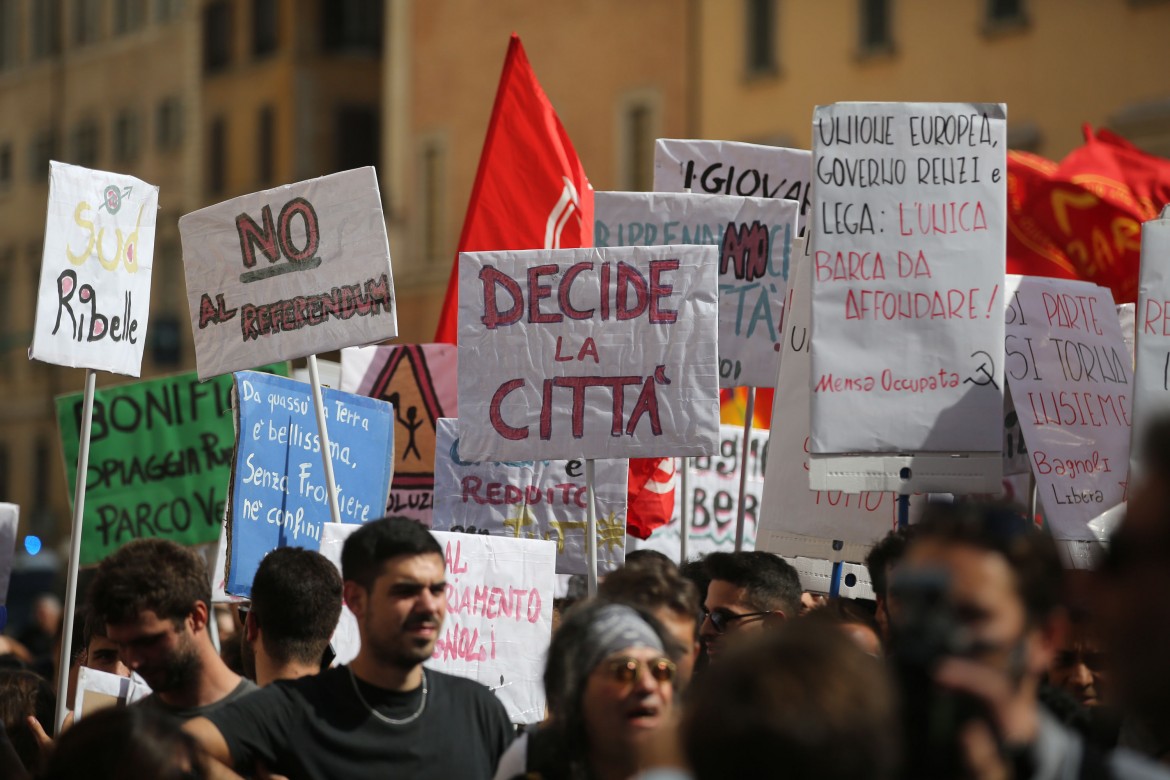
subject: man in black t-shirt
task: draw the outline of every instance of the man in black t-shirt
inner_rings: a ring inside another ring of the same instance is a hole
[[[489,779],[514,733],[503,705],[479,683],[422,668],[432,652],[447,611],[444,552],[426,528],[408,519],[383,519],[363,526],[346,541],[342,557],[345,602],[357,618],[362,648],[349,666],[290,681],[281,681],[186,726],[214,759],[245,772],[261,762],[270,770],[294,780],[383,778],[388,777]]]

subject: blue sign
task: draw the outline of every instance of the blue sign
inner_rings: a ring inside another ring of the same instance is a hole
[[[282,377],[248,371],[235,373],[237,441],[233,465],[228,519],[230,563],[225,589],[232,595],[250,597],[252,580],[262,558],[274,548],[292,546],[318,550],[323,523],[331,520],[316,414],[309,384]],[[384,401],[323,388],[326,422],[341,519],[345,523],[363,523],[384,516],[392,476],[393,448],[393,407]]]

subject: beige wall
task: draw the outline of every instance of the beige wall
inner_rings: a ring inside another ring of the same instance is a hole
[[[1128,104],[1170,97],[1170,49],[1164,42],[1170,27],[1170,3],[1126,0],[1027,0],[1028,22],[1023,27],[994,34],[984,33],[985,0],[892,0],[894,53],[866,59],[858,56],[858,2],[854,0],[777,0],[778,75],[750,80],[745,78],[742,48],[745,20],[742,0],[701,0],[703,19],[702,131],[705,137],[750,140],[784,135],[808,148],[813,106],[843,100],[1006,101],[1010,126],[1033,122],[1041,133],[1038,152],[1056,160],[1080,143],[1082,122],[1101,126]]]

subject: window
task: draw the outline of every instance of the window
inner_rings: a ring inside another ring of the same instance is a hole
[[[336,170],[346,170],[367,166],[377,166],[379,162],[379,117],[377,108],[365,106],[350,106],[337,109],[336,116]]]
[[[275,51],[278,47],[278,0],[252,0],[252,52],[255,57],[261,57]]]
[[[995,24],[1005,22],[1012,22],[1021,19],[1024,15],[1023,0],[987,0],[987,19],[989,23]]]
[[[183,130],[182,103],[178,97],[170,97],[162,100],[158,105],[156,111],[156,146],[161,151],[170,151],[178,148],[182,144]]]
[[[256,157],[257,165],[257,179],[259,184],[264,185],[271,184],[275,176],[276,136],[275,109],[271,106],[265,106],[260,109],[258,120],[257,147]]]
[[[419,221],[420,252],[421,258],[426,264],[439,263],[447,256],[443,240],[445,233],[445,146],[440,139],[435,138],[422,143],[419,158],[419,182],[421,211]]]
[[[778,70],[775,50],[776,16],[776,0],[745,0],[746,18],[745,37],[746,71],[749,76],[774,74]]]
[[[208,136],[208,180],[207,185],[209,194],[214,195],[222,194],[226,188],[227,156],[226,121],[221,117],[213,120],[210,126]]]
[[[891,26],[891,17],[890,0],[859,0],[860,5],[859,22],[859,49],[862,55],[882,53],[886,53],[892,50],[893,44]]]
[[[13,148],[10,142],[0,144],[0,192],[8,190],[11,186],[13,179]]]
[[[184,4],[183,0],[154,0],[154,18],[157,23],[162,24],[173,21],[181,16]]]
[[[114,122],[114,158],[117,163],[130,163],[138,158],[140,147],[140,126],[138,114],[131,110],[127,109],[118,114]]]
[[[204,10],[204,70],[209,74],[223,70],[230,65],[231,57],[232,32],[231,5],[227,0],[218,0],[208,4]]]
[[[145,0],[114,0],[114,8],[113,23],[114,33],[118,35],[130,33],[140,29],[144,26],[146,13]]]
[[[99,159],[99,150],[100,136],[97,122],[92,120],[83,120],[74,129],[71,141],[71,156],[74,162],[79,165],[92,168],[97,167]]]
[[[100,0],[73,0],[72,9],[72,42],[76,45],[85,45],[97,41],[100,35],[100,19],[101,13]]]
[[[620,178],[622,189],[629,191],[649,191],[653,189],[653,162],[654,140],[656,136],[656,112],[655,107],[650,100],[637,100],[626,103],[621,120],[621,134],[620,147],[622,151],[622,160]]]
[[[383,0],[329,0],[321,4],[323,44],[325,49],[331,51],[359,51],[377,54],[382,50]]]
[[[19,53],[21,25],[18,13],[19,9],[18,0],[0,0],[0,70],[10,68],[16,65],[19,59]]]
[[[50,130],[42,130],[34,136],[29,148],[29,179],[35,182],[48,182],[49,163],[58,153],[56,135]]]
[[[31,57],[37,59],[53,56],[60,52],[60,0],[41,0],[30,5],[30,35]]]

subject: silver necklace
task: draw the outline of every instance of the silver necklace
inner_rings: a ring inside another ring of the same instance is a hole
[[[418,709],[408,717],[401,719],[393,719],[379,712],[367,702],[361,692],[351,668],[346,666],[355,693],[362,705],[377,718],[388,725],[398,726],[408,724],[419,718],[425,709],[427,696],[427,682],[424,668],[422,674],[422,692],[421,699]]]

